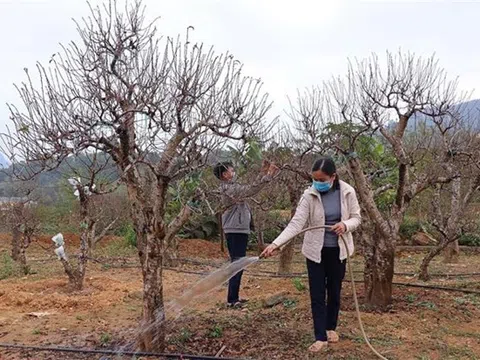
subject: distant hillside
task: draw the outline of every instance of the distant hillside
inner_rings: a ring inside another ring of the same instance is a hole
[[[11,163],[6,157],[4,154],[0,153],[0,168],[2,168],[4,169],[9,167]]]
[[[76,173],[87,173],[82,170],[88,162],[86,155],[82,155],[77,157],[70,157],[67,162],[62,163],[57,169],[50,171],[41,173],[37,178],[36,183],[38,186],[37,190],[41,193],[42,200],[47,202],[54,201],[57,199],[64,186],[67,186],[67,178],[72,176]],[[6,197],[19,196],[18,191],[18,182],[16,186],[12,182],[12,174],[13,172],[11,163],[4,157],[7,165],[0,169],[0,196]],[[99,174],[101,178],[113,181],[119,177],[115,167],[110,166]],[[17,163],[15,166],[17,172],[21,172],[22,164]],[[100,161],[106,161],[106,156]]]
[[[458,112],[461,117],[463,124],[467,127],[471,127],[476,130],[480,131],[480,99],[470,101],[457,104],[453,106],[453,110]],[[434,124],[431,118],[422,114],[417,114],[409,121],[408,130],[413,130],[420,125],[433,126]]]
[[[64,186],[68,187],[66,179],[74,174],[73,169],[81,173],[81,169],[89,162],[85,155],[75,157],[69,157],[68,161],[61,164],[57,169],[50,171],[41,173],[37,179],[38,189],[41,193],[42,200],[46,202],[55,202]],[[0,163],[5,160],[6,167],[0,168],[0,197],[7,197],[18,196],[16,189],[11,180],[12,171],[11,164],[6,157],[0,154]],[[217,162],[223,160],[231,160],[232,154],[226,150],[218,150],[207,161],[211,167]],[[119,176],[116,166],[112,164],[98,175],[105,180],[113,181],[117,180]],[[159,154],[150,154],[149,157],[152,162],[159,160]],[[18,172],[21,168],[22,164],[15,164]],[[100,161],[107,161],[107,154],[101,159],[99,156]]]

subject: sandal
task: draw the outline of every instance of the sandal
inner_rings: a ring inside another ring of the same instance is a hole
[[[328,345],[328,342],[326,341],[317,341],[311,345],[308,349],[309,352],[313,353],[317,353],[326,349]]]
[[[335,343],[339,342],[339,336],[334,330],[331,330],[327,331],[327,338],[329,343]]]

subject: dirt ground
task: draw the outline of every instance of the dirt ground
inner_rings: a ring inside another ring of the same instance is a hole
[[[97,349],[128,349],[134,339],[142,309],[142,290],[141,273],[137,267],[117,268],[119,257],[128,257],[128,264],[135,264],[135,250],[123,250],[115,243],[121,240],[111,238],[96,253],[103,259],[112,258],[111,264],[90,264],[84,291],[70,292],[61,265],[56,260],[42,262],[51,255],[39,246],[32,246],[29,252],[33,274],[21,277],[10,277],[0,281],[0,342],[49,346],[64,346]],[[223,356],[251,359],[308,359],[306,350],[313,340],[307,279],[300,275],[294,279],[257,277],[253,274],[274,272],[277,266],[276,262],[264,262],[251,267],[244,275],[242,295],[250,299],[248,307],[242,310],[225,309],[226,287],[222,287],[184,311],[182,316],[168,326],[168,352],[214,355],[224,346]],[[363,308],[362,317],[373,345],[389,359],[480,359],[480,295],[414,288],[394,287],[394,304],[387,313],[369,312]],[[350,282],[345,282],[339,328],[341,341],[316,359],[375,359],[365,344],[357,325]],[[223,263],[226,257],[219,249],[219,244],[198,240],[183,240],[180,244],[180,257]],[[107,356],[24,351],[0,349],[0,359],[121,359]],[[165,301],[173,300],[190,287],[201,276],[168,270],[164,275]],[[432,273],[440,272],[454,274],[480,271],[480,255],[462,255],[460,263],[447,266],[436,260],[432,266]],[[446,286],[480,289],[480,276],[457,278],[451,275],[434,278],[430,283]],[[402,253],[397,259],[396,272],[414,272],[423,254]],[[185,263],[178,266],[179,270],[207,272],[213,270],[213,266]],[[263,302],[271,296],[283,292],[284,300],[272,308],[263,307]],[[353,262],[357,278],[361,280],[362,257],[356,256]],[[302,257],[297,254],[293,272],[305,273]],[[9,236],[0,236],[0,254],[8,248]],[[396,277],[395,281],[420,283],[417,279],[409,275]],[[357,284],[357,292],[361,302],[363,298],[363,284]],[[49,245],[45,239],[42,246]]]

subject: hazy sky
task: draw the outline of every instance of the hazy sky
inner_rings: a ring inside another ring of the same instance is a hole
[[[413,1],[309,0],[143,0],[152,16],[162,16],[158,26],[163,34],[173,36],[184,33],[189,25],[195,26],[194,40],[215,46],[217,51],[229,51],[245,64],[246,74],[264,79],[266,89],[276,103],[271,116],[281,115],[288,94],[295,95],[296,89],[318,84],[332,76],[345,73],[348,57],[366,57],[373,51],[383,56],[386,50],[406,50],[427,56],[435,52],[451,76],[460,76],[460,84],[465,90],[477,88],[474,97],[480,97],[480,49],[479,45],[480,23],[480,1]],[[0,59],[0,131],[8,120],[7,102],[19,102],[12,84],[24,80],[23,67],[33,67],[36,61],[47,62],[52,54],[59,50],[59,43],[65,43],[77,37],[72,17],[78,19],[88,14],[88,6],[84,0],[0,0],[0,36],[2,48]],[[90,0],[95,5],[102,1]]]

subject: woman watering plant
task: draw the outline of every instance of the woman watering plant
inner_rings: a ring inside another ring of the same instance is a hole
[[[304,238],[302,253],[306,258],[308,272],[312,314],[316,341],[309,347],[309,352],[318,352],[327,347],[328,342],[333,343],[338,342],[339,337],[336,330],[340,306],[341,288],[346,269],[347,251],[343,242],[338,238],[343,235],[350,254],[354,251],[352,232],[359,227],[361,221],[360,208],[354,188],[348,184],[339,180],[334,162],[331,158],[323,157],[314,162],[312,169],[312,186],[305,191],[299,203],[294,216],[284,231],[262,252],[262,257],[268,257],[273,255],[284,247],[296,234],[300,233],[305,226],[310,227],[326,225],[327,229],[323,228],[307,231]]]

